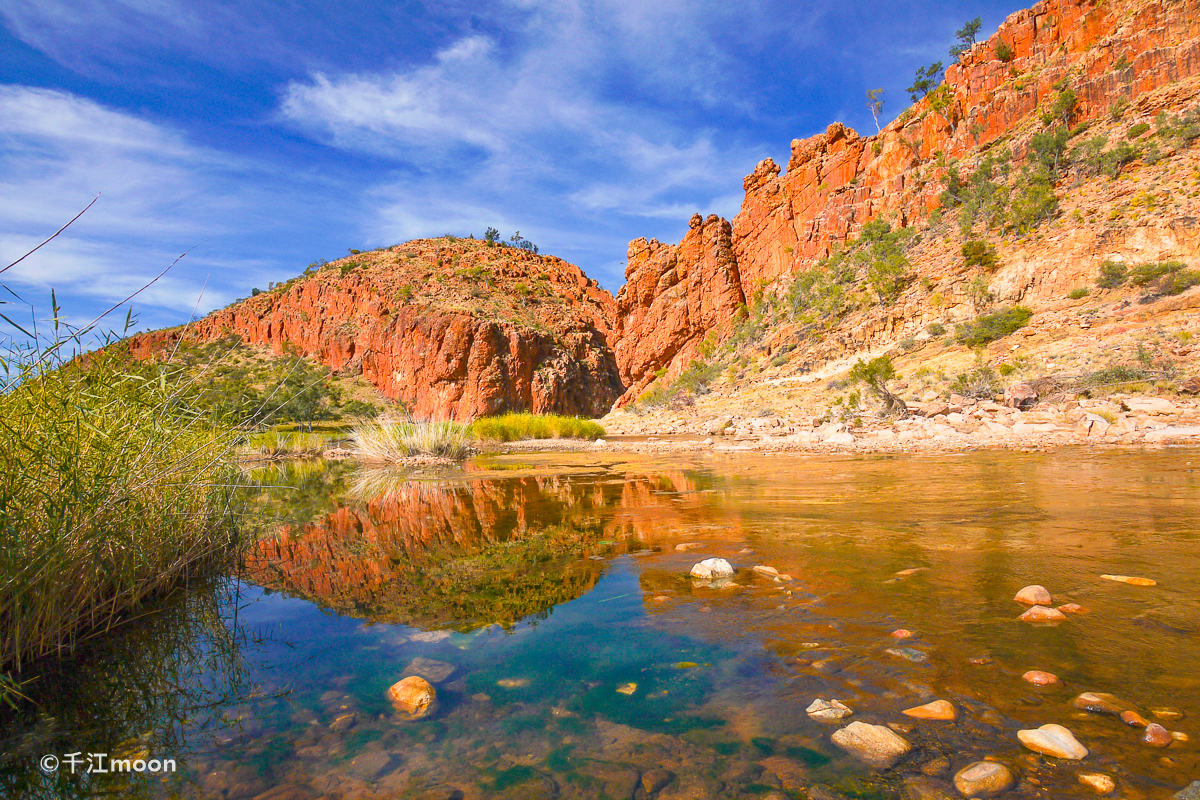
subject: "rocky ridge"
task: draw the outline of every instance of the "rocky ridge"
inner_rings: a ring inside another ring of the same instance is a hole
[[[815,136],[793,142],[786,170],[767,158],[744,180],[745,200],[734,220],[693,217],[690,230],[677,246],[642,240],[631,242],[625,286],[618,295],[618,363],[628,388],[620,404],[632,403],[655,378],[676,378],[701,352],[706,338],[725,336],[757,290],[778,286],[778,279],[806,269],[881,215],[899,226],[927,224],[946,185],[947,165],[953,158],[974,166],[988,149],[1006,145],[1022,151],[1060,87],[1069,85],[1077,98],[1072,123],[1106,122],[1114,111],[1128,106],[1123,122],[1128,129],[1164,110],[1180,110],[1200,96],[1200,6],[1195,2],[1089,2],[1046,0],[1010,16],[989,40],[979,43],[948,69],[943,87],[911,107],[876,136],[865,137],[837,122]],[[1013,242],[1000,258],[1009,271],[994,278],[997,299],[1039,300],[1025,295],[1039,283],[1060,291],[1058,262],[1072,260],[1093,270],[1106,257],[1196,256],[1194,214],[1165,213],[1131,225],[1106,225],[1097,220],[1078,220],[1054,234],[1055,248],[1038,241]],[[954,311],[927,301],[936,292],[944,301],[953,284],[919,298],[915,288],[891,308],[863,315],[840,326],[841,352],[875,346]],[[929,243],[911,258],[920,275],[937,274],[959,242]],[[996,53],[1003,43],[1012,55],[1003,61]],[[1134,187],[1123,184],[1120,193],[1130,195]]]
[[[469,420],[481,415],[524,410],[600,417],[623,390],[609,343],[613,306],[612,296],[568,262],[513,247],[487,247],[483,241],[442,237],[361,253],[311,268],[299,277],[215,312],[187,326],[186,336],[206,343],[234,333],[248,344],[269,347],[274,353],[299,352],[342,374],[361,375],[417,418]],[[180,328],[134,336],[129,347],[135,358],[151,358],[168,351],[185,330]]]

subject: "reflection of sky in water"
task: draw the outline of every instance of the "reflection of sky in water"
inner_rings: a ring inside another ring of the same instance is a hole
[[[1139,453],[972,454],[937,458],[700,458],[687,462],[602,456],[520,456],[521,469],[388,486],[378,497],[353,496],[353,480],[337,477],[337,497],[296,499],[315,514],[276,509],[290,529],[247,574],[285,593],[243,585],[238,614],[250,680],[264,697],[224,709],[245,716],[239,728],[194,739],[193,774],[203,792],[264,791],[275,785],[305,786],[317,792],[389,796],[460,789],[468,796],[621,796],[628,778],[662,765],[677,775],[663,795],[752,796],[782,782],[825,783],[850,796],[886,796],[926,762],[944,754],[955,770],[980,757],[999,757],[1058,797],[1087,796],[1073,770],[1022,756],[1014,731],[1052,721],[1066,725],[1093,751],[1084,767],[1117,775],[1134,792],[1180,787],[1199,774],[1200,683],[1190,665],[1197,663],[1200,486],[1188,450]],[[829,744],[830,729],[803,713],[815,697],[845,700],[868,723],[901,723],[918,752],[893,773],[873,774]],[[1088,690],[1114,692],[1143,707],[1178,706],[1188,717],[1167,724],[1193,738],[1162,752],[1140,745],[1132,728],[1071,709],[1070,698]],[[385,691],[419,657],[454,668],[438,682],[439,708],[432,720],[401,724],[385,702]],[[1026,583],[1044,583],[1060,602],[1077,601],[1092,612],[1054,627],[1019,624],[1012,595]],[[687,579],[690,564],[710,554],[727,558],[739,568],[732,588],[714,589]],[[961,712],[956,723],[915,723],[899,711],[935,698],[950,699]],[[1050,670],[1068,683],[1060,690],[1033,689],[1019,678],[1027,669]],[[1160,584],[1149,590],[1098,580],[1106,572],[1148,575]],[[467,601],[445,612],[438,592],[457,592]],[[791,581],[752,573],[754,564],[772,565]],[[901,644],[889,634],[901,626],[917,633]]]

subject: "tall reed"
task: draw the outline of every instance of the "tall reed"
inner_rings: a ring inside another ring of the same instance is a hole
[[[71,650],[79,641],[106,631],[143,607],[147,600],[175,588],[206,567],[225,562],[237,551],[233,503],[236,431],[205,421],[189,410],[178,387],[161,378],[128,373],[124,355],[111,347],[74,360],[60,357],[61,340],[25,358],[5,362],[9,378],[0,388],[0,611],[0,667],[18,671],[29,660]]]

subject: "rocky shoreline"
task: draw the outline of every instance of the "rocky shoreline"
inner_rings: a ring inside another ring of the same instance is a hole
[[[981,449],[1042,449],[1075,446],[1200,444],[1200,400],[1177,398],[1117,396],[1094,400],[1086,399],[1057,403],[1040,402],[1027,410],[994,402],[951,396],[948,402],[938,400],[911,405],[908,419],[853,418],[844,422],[817,416],[803,418],[730,416],[685,421],[671,416],[641,417],[618,411],[602,421],[610,436],[589,444],[590,448],[646,452],[705,450],[723,451],[888,453],[897,452],[951,452]],[[578,449],[578,444],[571,446],[524,443],[511,449]]]

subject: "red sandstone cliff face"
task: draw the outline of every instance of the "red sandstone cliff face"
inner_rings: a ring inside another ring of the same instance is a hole
[[[291,348],[339,372],[362,375],[387,396],[402,402],[416,418],[469,420],[478,416],[513,410],[601,416],[624,391],[608,341],[614,310],[613,298],[572,264],[511,248],[487,248],[475,240],[417,240],[396,248],[351,256],[272,290],[213,313],[191,325],[186,335],[208,342],[233,333],[249,344],[269,346],[276,354]],[[131,353],[142,359],[160,353],[182,333],[178,330],[141,335],[130,340]]]
[[[1198,95],[1195,77],[1200,75],[1200,2],[1157,0],[1046,0],[1012,15],[987,42],[981,42],[945,72],[951,100],[939,113],[924,99],[875,136],[864,137],[836,122],[824,133],[793,142],[786,171],[767,158],[744,180],[745,201],[731,224],[712,217],[691,229],[678,246],[635,240],[630,246],[626,285],[617,296],[617,361],[628,390],[619,404],[630,403],[661,369],[668,379],[680,373],[695,356],[698,345],[714,330],[720,338],[757,287],[810,266],[871,219],[883,214],[902,226],[922,219],[937,206],[944,173],[933,165],[938,153],[970,163],[979,146],[1005,139],[1022,148],[1036,111],[1052,98],[1055,83],[1065,78],[1079,99],[1075,123],[1102,118],[1121,99],[1135,106],[1150,93],[1180,81],[1177,89],[1157,91],[1155,103],[1177,109]],[[716,241],[716,230],[729,230],[727,245],[703,247],[700,242]],[[1013,58],[1005,63],[995,55],[1001,41],[1013,49]]]

